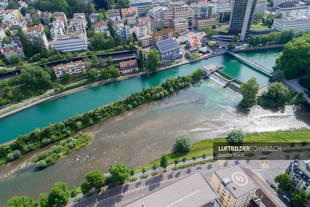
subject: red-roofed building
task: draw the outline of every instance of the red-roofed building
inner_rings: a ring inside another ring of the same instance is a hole
[[[26,32],[28,33],[26,34],[28,39],[33,42],[36,38],[42,38],[44,44],[47,49],[48,49],[48,41],[44,31],[44,28],[42,24],[39,25],[31,27],[27,27]]]
[[[122,74],[134,72],[139,70],[138,65],[136,59],[132,60],[130,60],[121,62],[119,63],[120,69],[120,73]]]

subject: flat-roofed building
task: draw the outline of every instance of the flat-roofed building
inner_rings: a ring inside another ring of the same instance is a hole
[[[126,205],[126,207],[151,207],[176,206],[193,207],[197,206],[212,207],[220,207],[220,204],[218,203],[216,194],[203,176],[203,175],[199,173],[195,173],[180,180],[166,187],[152,193],[138,200]]]
[[[130,3],[130,7],[134,7],[138,8],[138,15],[139,17],[144,16],[145,16],[145,14],[147,10],[148,9],[153,6],[153,0],[131,0]]]
[[[195,25],[196,29],[200,31],[204,31],[204,30],[207,26],[211,26],[218,25],[219,23],[217,18],[210,18],[208,19],[199,19],[195,20]]]
[[[147,35],[141,38],[138,39],[141,41],[142,41],[142,46],[143,48],[151,46],[153,46],[156,42],[170,38],[172,38],[174,35],[174,30],[172,28],[168,28],[163,30],[150,34],[152,35]]]
[[[60,78],[65,74],[74,75],[76,75],[87,72],[86,71],[86,67],[84,62],[82,61],[74,61],[76,62],[71,62],[63,64],[61,64],[57,65],[52,68],[58,80]]]
[[[251,178],[248,177],[240,167],[236,166],[234,167],[227,167],[214,171],[211,178],[211,185],[218,195],[218,199],[222,206],[227,207],[240,207],[249,206],[250,200],[256,197],[255,193],[258,187]]]
[[[302,31],[306,32],[310,32],[310,17],[305,17],[303,18],[293,19],[283,18],[279,19],[275,19],[273,23],[272,28],[278,31],[281,31],[293,29],[296,33]]]
[[[159,28],[164,25],[164,11],[163,7],[155,7],[151,9],[150,9],[147,14],[147,16],[149,16],[151,18],[152,22],[152,30],[154,30],[158,28]]]
[[[109,34],[108,23],[107,21],[98,21],[100,22],[95,22],[93,25],[95,32],[96,33],[98,33],[105,32]]]
[[[81,33],[79,34],[73,34],[65,35],[58,39],[53,41],[52,45],[54,49],[63,52],[71,52],[78,51],[87,50],[88,48],[87,38],[85,34]]]
[[[173,27],[176,33],[184,33],[188,31],[188,26],[189,28],[188,21],[186,18],[176,18],[172,20],[173,24]]]

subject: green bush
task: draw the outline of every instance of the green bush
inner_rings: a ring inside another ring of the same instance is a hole
[[[310,90],[310,77],[306,77],[304,78],[300,78],[299,82],[301,86],[302,86],[307,89]]]
[[[159,172],[155,171],[150,174],[153,176],[155,176],[159,174],[157,173]]]
[[[232,130],[226,138],[227,142],[232,145],[238,145],[242,143],[245,136],[245,134],[240,130],[233,130],[233,132]]]
[[[148,176],[147,174],[144,174],[140,176],[141,179],[145,179],[149,177]]]
[[[181,135],[176,138],[176,142],[174,147],[174,151],[178,153],[186,153],[190,151],[192,145],[192,141],[190,136],[185,134],[183,135]]]

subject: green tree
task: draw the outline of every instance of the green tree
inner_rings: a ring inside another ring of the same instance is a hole
[[[8,203],[7,207],[35,207],[36,205],[32,198],[25,196],[16,196],[12,197],[9,201],[8,199]]]
[[[51,77],[48,72],[43,70],[40,66],[23,66],[22,70],[21,68],[20,82],[25,85],[23,86],[25,87],[33,90],[36,89],[47,89],[51,87],[52,86]]]
[[[289,100],[290,96],[290,92],[287,87],[282,84],[283,83],[276,82],[274,83],[272,83],[269,88],[268,91],[263,92],[262,97],[261,95],[258,99],[258,104],[264,107],[273,108],[280,107],[284,106],[287,101]]]
[[[2,40],[3,43],[5,44],[9,44],[10,42],[10,37],[6,35],[5,35]]]
[[[248,83],[241,84],[240,90],[243,97],[243,98],[240,103],[240,106],[246,108],[246,107],[250,107],[254,105],[255,105],[256,101],[256,96],[258,92],[259,88],[259,84],[257,83],[256,78],[251,78],[251,79],[246,82]]]
[[[106,60],[106,63],[110,65],[111,64],[113,63],[113,59],[110,55]]]
[[[280,70],[282,70],[286,79],[292,79],[304,74],[308,72],[310,72],[310,34],[307,34],[287,43],[284,47],[282,52],[278,58],[277,58],[275,66],[273,68],[275,71]]]
[[[46,193],[40,193],[39,199],[38,202],[40,206],[41,207],[49,207],[48,200],[48,194]]]
[[[145,167],[142,168],[142,173],[144,174],[146,171]]]
[[[288,174],[281,174],[277,176],[274,179],[275,183],[279,184],[278,185],[278,188],[283,191],[289,191],[291,187],[291,180]]]
[[[165,171],[168,166],[169,165],[167,155],[162,155],[160,159],[160,167],[162,167]]]
[[[139,69],[143,71],[144,69],[144,55],[142,50],[139,50],[139,54],[138,61]]]
[[[110,75],[107,69],[105,68],[104,67],[101,71],[100,75],[100,79],[106,79],[110,78]]]
[[[129,169],[122,163],[120,162],[115,165],[110,166],[109,171],[111,175],[111,180],[117,183],[118,184],[122,184],[130,177],[130,173]]]
[[[130,170],[130,175],[131,177],[134,176],[135,172],[135,170],[133,169]]]
[[[174,161],[175,167],[179,162],[179,160],[178,159],[174,159]]]
[[[104,174],[100,171],[99,170],[95,170],[87,173],[85,177],[85,182],[84,180],[81,184],[81,189],[83,193],[83,194],[87,194],[90,190],[95,189],[99,189],[103,186],[105,182],[105,178]]]
[[[190,136],[186,134],[182,134],[184,135],[181,135],[176,138],[176,142],[174,146],[174,151],[178,153],[188,153],[190,150],[192,146],[192,141]]]
[[[208,38],[211,38],[213,34],[213,32],[210,26],[208,26],[205,28],[205,32]]]
[[[230,132],[226,138],[227,142],[232,145],[238,145],[242,143],[245,136],[243,132],[240,130],[234,130]]]
[[[293,192],[291,195],[291,200],[292,202],[297,204],[302,207],[306,207],[308,203],[309,198],[306,192],[302,190],[300,190]]]
[[[235,47],[231,42],[228,46],[228,50],[234,50],[235,48]]]
[[[48,197],[48,202],[50,206],[62,207],[66,205],[68,203],[70,194],[67,184],[62,182],[56,182],[52,188],[50,193]]]
[[[92,69],[88,70],[87,75],[87,80],[90,82],[92,82],[96,80],[98,75],[98,70],[95,68],[90,68]]]
[[[17,55],[12,55],[9,60],[9,62],[15,65],[16,64],[20,63],[22,61],[20,57]]]
[[[202,69],[199,68],[197,69],[193,72],[191,76],[193,81],[197,81],[201,79],[201,78],[204,73]]]
[[[183,157],[182,160],[183,164],[186,162],[187,158],[185,157]]]
[[[158,68],[159,68],[161,64],[159,51],[157,49],[153,49],[148,53],[147,58],[146,65],[149,70],[153,72],[156,72]]]

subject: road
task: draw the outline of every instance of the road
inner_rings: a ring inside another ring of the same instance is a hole
[[[106,189],[104,192],[83,198],[77,203],[75,203],[71,200],[69,207],[89,207],[110,206],[121,207],[151,193],[163,188],[189,175],[200,171],[207,180],[210,180],[214,170],[225,167],[239,165],[242,167],[247,168],[254,172],[259,177],[265,181],[260,181],[266,185],[269,185],[266,183],[273,183],[274,176],[285,172],[285,170],[289,164],[289,161],[257,161],[253,160],[249,161],[218,161],[195,166],[189,168],[176,171],[172,171],[171,168],[175,165],[170,165],[166,173],[152,177],[151,175],[152,169],[145,173],[149,175],[149,178],[126,184],[122,186],[118,186],[112,189]],[[137,173],[136,177],[140,177],[142,173]]]

